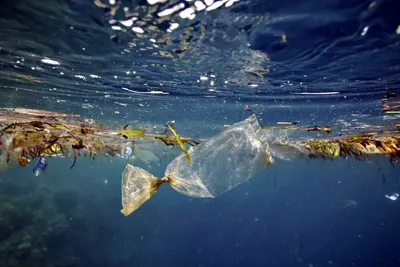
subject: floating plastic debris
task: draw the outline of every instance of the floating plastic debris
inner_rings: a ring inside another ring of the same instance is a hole
[[[395,201],[399,198],[399,194],[398,193],[394,193],[391,195],[385,195],[385,197],[393,201]]]
[[[38,161],[34,169],[33,168],[33,172],[35,176],[39,176],[47,167],[47,163],[45,158],[42,156],[40,156]]]
[[[108,126],[90,119],[81,118],[75,114],[20,108],[1,108],[0,113],[0,171],[5,172],[10,164],[16,164],[27,167],[33,161],[35,165],[34,173],[38,175],[48,166],[44,158],[53,157],[73,157],[72,169],[79,157],[86,157],[94,160],[98,156],[140,160],[148,164],[160,163],[160,159],[168,155],[179,155],[168,166],[162,179],[156,178],[146,171],[131,165],[127,166],[122,183],[124,214],[130,214],[154,194],[162,183],[168,183],[178,192],[194,197],[215,197],[235,187],[249,179],[273,162],[273,157],[285,160],[302,157],[318,159],[354,158],[363,161],[372,160],[374,156],[384,155],[393,165],[400,160],[400,134],[395,123],[392,130],[387,127],[383,131],[378,124],[375,131],[328,137],[336,133],[336,129],[329,126],[302,126],[297,122],[280,122],[276,125],[259,126],[255,113],[244,121],[231,125],[221,125],[222,133],[210,138],[192,137],[178,135],[173,121],[169,121],[162,134],[159,127],[139,128],[131,128],[127,125],[123,126]],[[324,134],[324,138],[306,138],[290,140],[288,135],[288,131],[301,131],[306,135]],[[385,197],[394,201],[399,197],[398,192]],[[135,192],[130,184],[134,184],[139,191]],[[217,164],[222,168],[211,168]],[[87,109],[93,105],[85,104]]]
[[[268,144],[262,130],[257,121],[255,114],[247,119],[233,125],[224,131],[188,151],[191,161],[186,160],[187,154],[183,153],[172,161],[167,167],[164,177],[160,179],[140,168],[128,164],[122,176],[121,191],[122,189],[122,201],[123,209],[120,211],[126,216],[132,213],[155,194],[161,184],[167,183],[180,193],[191,197],[202,198],[214,198],[224,193],[241,184],[263,170],[273,162],[269,152]],[[214,167],[219,165],[219,169]]]
[[[121,154],[123,158],[127,158],[127,159],[131,157],[133,154],[133,150],[130,146],[126,146],[126,148],[125,146],[121,152]]]

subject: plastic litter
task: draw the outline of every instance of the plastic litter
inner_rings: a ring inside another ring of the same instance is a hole
[[[168,165],[163,178],[159,179],[143,169],[128,164],[122,176],[122,182],[121,186],[122,194],[122,203],[123,209],[120,211],[126,216],[130,214],[137,209],[154,194],[162,183],[168,183],[178,192],[191,197],[202,198],[214,198],[230,190],[246,181],[274,162],[269,153],[269,148],[268,143],[258,122],[254,114],[247,119],[233,125],[207,141],[189,149],[188,153],[191,159],[191,163],[187,159],[187,154],[183,153],[178,156]]]
[[[399,198],[399,194],[398,193],[394,193],[391,195],[385,195],[385,197],[393,201],[395,201]]]
[[[34,174],[40,174],[46,167],[46,158],[57,158],[73,157],[72,169],[78,158],[96,159],[101,156],[110,159],[120,157],[128,162],[138,162],[146,164],[150,169],[153,165],[173,160],[168,167],[163,178],[155,180],[150,189],[136,185],[139,192],[133,191],[134,187],[123,188],[124,202],[127,207],[124,211],[127,215],[144,203],[136,202],[135,198],[145,197],[140,192],[147,192],[148,197],[155,192],[160,184],[167,182],[178,192],[193,197],[215,197],[242,183],[262,169],[261,165],[272,163],[272,158],[286,160],[304,157],[312,159],[326,159],[353,158],[363,161],[369,162],[381,156],[386,157],[394,167],[400,160],[400,122],[380,125],[366,125],[361,128],[340,122],[340,135],[336,133],[337,129],[329,126],[306,126],[296,123],[280,122],[276,125],[259,126],[254,114],[246,120],[232,126],[224,125],[225,131],[212,138],[183,136],[176,133],[174,120],[167,122],[163,133],[148,125],[144,128],[140,122],[136,129],[125,125],[104,124],[93,120],[82,118],[78,115],[41,110],[14,108],[0,108],[0,172],[5,172],[14,166],[27,166],[41,162],[39,168],[34,170]],[[133,167],[127,167],[124,181],[134,181],[137,170]],[[386,197],[394,202],[400,196],[396,193]],[[144,170],[140,170],[144,177],[152,177]],[[260,160],[261,151],[265,151],[264,160]],[[137,206],[128,207],[132,200]],[[152,180],[146,178],[147,183]]]
[[[47,163],[45,158],[42,156],[41,155],[34,169],[33,168],[33,172],[35,176],[39,176],[47,167]]]

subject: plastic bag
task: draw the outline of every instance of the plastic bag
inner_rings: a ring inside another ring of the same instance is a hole
[[[269,149],[267,141],[254,114],[247,119],[241,122],[235,124],[217,135],[195,147],[190,148],[188,152],[193,162],[189,163],[184,152],[174,159],[167,167],[164,178],[159,179],[142,169],[128,164],[122,176],[122,201],[123,209],[120,211],[126,216],[136,210],[156,192],[161,184],[167,182],[177,191],[187,196],[201,198],[212,198],[228,191],[246,181],[264,169],[273,162],[269,153]]]
[[[128,215],[138,208],[154,194],[157,190],[160,184],[164,182],[163,179],[159,179],[142,169],[128,164],[125,169],[122,176],[122,201],[123,209],[120,211],[126,216]]]

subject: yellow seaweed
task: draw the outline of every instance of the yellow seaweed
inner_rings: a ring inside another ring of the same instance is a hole
[[[190,164],[192,161],[192,160],[187,150],[182,141],[176,132],[173,128],[168,122],[167,125],[167,126],[171,132],[172,132],[176,139],[176,140],[182,149],[186,156]]]
[[[120,135],[128,137],[144,137],[145,135],[144,131],[146,131],[143,128],[139,129],[134,129],[124,128],[120,134]]]

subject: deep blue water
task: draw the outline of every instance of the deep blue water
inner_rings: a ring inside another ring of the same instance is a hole
[[[337,125],[339,120],[350,124],[348,130],[358,132],[380,126],[391,126],[399,117],[385,115],[380,111],[385,92],[399,88],[400,46],[400,4],[396,1],[327,0],[323,1],[243,1],[209,12],[199,12],[194,20],[173,19],[183,26],[169,34],[165,30],[165,23],[157,23],[152,16],[146,23],[160,30],[138,36],[118,22],[128,19],[121,10],[127,7],[145,17],[149,6],[146,1],[118,1],[114,4],[104,1],[20,1],[4,1],[0,7],[0,96],[2,107],[25,107],[76,113],[106,123],[152,127],[164,125],[167,120],[175,120],[180,134],[209,137],[221,131],[223,125],[237,122],[251,115],[244,109],[247,105],[263,112],[258,118],[262,125],[274,124],[278,121],[298,121],[303,125]],[[350,159],[329,161],[300,159],[291,161],[276,160],[275,164],[246,183],[214,199],[190,199],[163,185],[154,197],[127,218],[121,214],[121,175],[126,163],[123,159],[98,159],[94,161],[80,158],[74,168],[69,170],[73,159],[49,159],[49,167],[43,175],[34,177],[30,168],[12,168],[0,175],[2,204],[0,223],[0,266],[229,266],[400,266],[400,229],[399,202],[386,199],[384,195],[400,191],[398,169],[381,157],[367,163]],[[139,165],[160,178],[171,158],[164,158],[158,166]],[[179,1],[171,1],[152,7],[159,10],[175,5]],[[59,65],[44,64],[42,58],[54,59]],[[152,38],[171,41],[153,45]],[[168,51],[174,58],[161,56],[160,51]],[[318,96],[303,93],[336,93]],[[19,247],[28,241],[29,247]],[[121,26],[117,31],[110,26]]]

